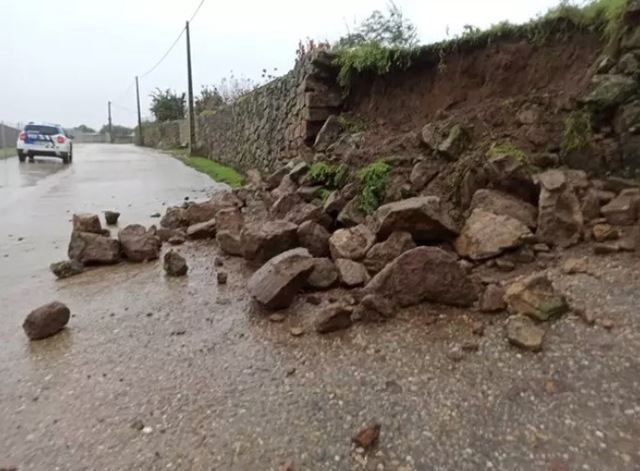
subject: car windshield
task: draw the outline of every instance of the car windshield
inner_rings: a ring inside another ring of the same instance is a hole
[[[39,125],[27,125],[24,130],[29,133],[36,133],[49,136],[60,134],[57,128],[53,126]]]

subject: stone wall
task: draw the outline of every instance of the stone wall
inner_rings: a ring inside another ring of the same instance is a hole
[[[256,168],[265,172],[274,168],[277,162],[310,153],[315,137],[327,118],[340,110],[342,99],[341,93],[336,83],[337,70],[332,66],[330,57],[325,52],[318,52],[297,63],[292,71],[247,94],[231,104],[215,111],[206,111],[199,115],[196,122],[197,150],[212,159],[241,170]],[[188,128],[186,120],[162,123],[145,123],[144,128],[145,145],[162,148],[180,147],[188,142]]]

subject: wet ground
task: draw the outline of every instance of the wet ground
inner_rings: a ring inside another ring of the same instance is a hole
[[[317,309],[302,294],[281,323],[272,323],[246,299],[245,281],[249,271],[239,259],[224,258],[230,282],[222,287],[215,284],[215,243],[189,244],[179,249],[192,267],[185,279],[166,279],[158,262],[97,269],[64,281],[55,281],[46,268],[49,262],[63,258],[70,225],[68,211],[123,208],[123,222],[152,223],[149,214],[211,184],[176,161],[147,150],[90,146],[79,151],[72,168],[59,168],[30,187],[18,189],[14,174],[15,205],[6,206],[7,188],[2,188],[0,250],[2,286],[0,298],[0,466],[39,470],[279,470],[286,462],[304,470],[582,470],[640,470],[640,277],[638,256],[620,255],[590,259],[592,275],[565,276],[551,269],[556,285],[578,305],[613,327],[589,326],[572,314],[550,324],[542,353],[524,353],[509,346],[503,336],[504,315],[490,315],[433,307],[415,307],[383,325],[357,325],[343,333],[320,337],[311,328]],[[74,314],[67,330],[50,339],[29,344],[20,327],[22,320],[32,308],[56,298],[68,304]],[[349,443],[354,432],[374,420],[383,424],[379,446],[365,454]],[[462,361],[453,361],[450,350],[467,345]],[[484,336],[473,335],[471,326],[479,320],[485,327]],[[288,329],[302,325],[306,334],[293,338]],[[323,305],[341,292],[320,295]]]

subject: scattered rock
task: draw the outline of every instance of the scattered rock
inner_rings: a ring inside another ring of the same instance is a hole
[[[535,324],[530,318],[520,315],[510,316],[507,322],[506,329],[507,337],[510,343],[520,348],[531,351],[537,351],[541,350],[543,341],[545,334],[545,330]]]
[[[276,219],[283,219],[297,206],[303,203],[302,198],[295,192],[289,192],[281,195],[274,203],[271,208],[270,212],[272,216]]]
[[[340,134],[342,134],[343,130],[337,115],[331,115],[325,122],[316,137],[314,144],[314,149],[320,152],[324,151],[339,138]]]
[[[505,300],[510,311],[515,314],[526,315],[540,321],[545,321],[553,317],[563,314],[570,309],[564,297],[556,292],[546,273],[537,273],[525,278],[517,280],[507,290],[505,296]]]
[[[340,305],[333,305],[326,308],[315,322],[315,331],[321,334],[324,334],[346,329],[352,325],[351,315],[352,309],[346,306]]]
[[[549,170],[538,176],[542,187],[539,203],[537,236],[540,241],[552,245],[557,245],[561,247],[568,247],[577,243],[580,239],[583,229],[583,218],[579,201],[574,192],[572,187],[568,185],[565,174],[558,170]]]
[[[174,235],[169,238],[168,241],[169,244],[175,246],[184,244],[186,240],[184,236],[180,235]]]
[[[347,259],[340,258],[340,259],[335,260],[335,264],[341,283],[349,287],[361,286],[365,284],[369,281],[369,276],[365,267],[360,263]]]
[[[189,226],[187,230],[186,234],[188,238],[193,240],[202,239],[210,239],[216,237],[216,218],[207,221],[194,224]]]
[[[289,170],[285,167],[280,167],[270,175],[268,176],[265,182],[268,190],[272,190],[278,187],[281,183],[284,176],[288,174]]]
[[[108,211],[104,211],[105,221],[108,226],[117,225],[120,214],[119,212],[107,210]]]
[[[309,165],[306,162],[302,161],[293,165],[291,169],[288,174],[291,179],[296,183],[299,184],[302,177],[305,176],[309,169]]]
[[[519,221],[530,229],[535,229],[537,225],[538,210],[534,205],[519,199],[507,193],[495,190],[487,189],[480,189],[474,193],[471,203],[470,210],[478,209],[501,216],[508,216]]]
[[[366,450],[376,444],[379,438],[381,429],[381,425],[379,423],[375,423],[368,426],[361,430],[352,437],[352,442],[357,446],[362,448]]]
[[[290,334],[295,337],[299,337],[303,335],[304,335],[305,331],[304,328],[295,326],[297,327],[291,327],[289,330]]]
[[[247,224],[243,230],[241,238],[244,251],[244,257],[249,260],[253,260],[263,262],[296,246],[297,242],[297,226],[291,222],[280,220],[275,220],[264,223],[255,223]]]
[[[588,260],[585,256],[581,258],[571,258],[565,261],[561,270],[566,274],[572,275],[573,274],[582,274],[588,272]]]
[[[306,249],[299,248],[284,252],[271,259],[252,275],[248,282],[248,289],[251,296],[268,309],[282,309],[289,306],[299,289],[303,286],[314,267],[314,260]]]
[[[397,231],[391,234],[386,241],[376,244],[367,251],[366,257],[363,263],[370,273],[375,274],[382,270],[388,264],[403,253],[416,247],[416,245],[410,233]]]
[[[455,160],[460,157],[468,145],[470,138],[468,133],[461,125],[454,125],[449,132],[449,133],[445,140],[438,145],[437,150],[439,154],[450,160]]]
[[[460,235],[453,244],[459,255],[474,260],[482,260],[494,257],[508,250],[519,247],[533,239],[533,234],[522,222],[509,216],[493,214],[480,209],[475,209],[467,221]]]
[[[144,226],[135,224],[129,225],[119,231],[118,236],[122,250],[126,258],[133,262],[143,262],[158,259],[162,243],[153,230],[147,230]]]
[[[173,277],[180,277],[186,275],[188,271],[188,266],[186,260],[178,253],[172,250],[171,250],[164,255],[164,269],[167,275]]]
[[[186,233],[181,229],[171,229],[162,227],[156,230],[156,234],[158,238],[159,238],[161,242],[167,242],[173,237],[180,237],[184,239],[186,237]]]
[[[76,260],[67,260],[55,263],[50,265],[50,269],[57,278],[62,279],[71,277],[79,274],[83,272],[84,268],[82,264]]]
[[[56,301],[40,307],[34,310],[28,315],[23,324],[23,328],[27,336],[32,340],[37,340],[49,337],[61,331],[66,325],[70,318],[70,311],[68,307],[62,303]]]
[[[222,285],[227,283],[228,277],[227,273],[226,272],[218,271],[217,274],[217,280],[218,284]]]
[[[393,317],[395,314],[395,307],[391,301],[383,297],[373,294],[367,294],[362,299],[356,309],[354,315],[359,321],[368,322],[381,322]]]
[[[412,198],[387,204],[378,208],[374,215],[375,221],[375,233],[378,240],[386,240],[392,232],[401,231],[410,233],[415,241],[422,242],[435,242],[452,240],[458,233],[456,226],[438,197],[432,196],[425,196]]]
[[[402,254],[377,274],[365,288],[366,293],[379,295],[403,307],[414,305],[426,301],[456,306],[468,307],[474,303],[478,297],[472,281],[459,265],[455,256],[439,248],[433,247],[418,247]]]
[[[596,75],[592,78],[592,90],[582,101],[586,104],[598,110],[609,110],[621,104],[635,92],[637,86],[633,78],[624,75],[608,74]]]
[[[462,361],[464,358],[464,353],[460,347],[461,346],[453,346],[447,353],[447,358],[456,363]]]
[[[365,257],[368,250],[372,247],[375,242],[375,236],[366,225],[361,224],[348,229],[341,229],[334,232],[329,239],[329,246],[332,257],[335,260],[340,259],[359,260]]]
[[[481,312],[489,313],[502,311],[506,309],[507,305],[504,299],[505,295],[505,290],[501,286],[494,284],[489,284],[485,290],[481,298],[479,308]]]
[[[285,315],[278,313],[274,313],[269,316],[269,321],[270,321],[274,323],[281,323],[285,321],[286,317]]]
[[[620,251],[620,247],[618,243],[612,242],[614,243],[596,243],[593,247],[594,254],[599,255],[606,255],[616,253]]]
[[[329,243],[330,233],[321,225],[313,221],[306,221],[299,226],[297,230],[297,235],[300,246],[307,248],[314,257],[325,257],[329,255]]]
[[[68,249],[68,255],[71,260],[75,260],[85,265],[114,264],[120,260],[120,244],[117,240],[101,235],[93,233],[73,231]]]
[[[103,230],[98,215],[86,213],[80,214],[73,214],[73,231],[84,232],[88,233],[103,234]]]
[[[167,209],[165,214],[160,221],[160,225],[164,228],[171,229],[176,229],[188,226],[187,221],[186,223],[185,209],[180,207],[171,207]]]
[[[244,224],[243,216],[239,208],[233,207],[231,208],[225,208],[218,211],[215,217],[217,231],[228,231],[240,234]]]
[[[625,226],[632,225],[637,221],[640,208],[640,190],[635,188],[624,190],[615,198],[609,203],[601,209],[602,214],[610,225],[620,225]]]
[[[550,247],[546,244],[543,243],[533,244],[533,249],[535,253],[547,253],[551,251]]]
[[[307,296],[305,300],[309,304],[316,306],[320,305],[322,302],[321,298],[315,295],[311,294]]]
[[[224,262],[222,258],[217,256],[214,259],[214,266],[216,267],[220,267],[224,266]]]
[[[593,238],[597,242],[603,242],[607,241],[616,240],[619,238],[619,231],[608,224],[596,224],[592,229]]]
[[[322,290],[332,287],[338,280],[338,272],[335,265],[331,259],[327,258],[315,258],[313,261],[313,269],[308,278],[307,283],[309,287]]]
[[[333,217],[335,217],[346,207],[347,201],[342,195],[340,191],[332,191],[326,199],[323,205],[323,209],[325,212]]]
[[[359,202],[358,197],[355,197],[348,201],[344,207],[340,212],[337,217],[337,221],[341,224],[346,227],[350,227],[355,226],[359,224],[363,224],[366,219],[366,214],[361,208]]]
[[[244,255],[244,248],[241,234],[234,231],[228,231],[224,230],[222,231],[218,231],[216,235],[216,241],[221,249],[222,250],[229,255],[242,256]]]
[[[436,161],[429,159],[418,162],[415,166],[414,166],[410,175],[411,188],[414,192],[418,192],[425,188],[437,175],[439,172],[441,167]]]
[[[515,268],[515,264],[513,261],[502,258],[496,260],[495,263],[496,268],[501,271],[506,272],[510,272],[514,270]]]

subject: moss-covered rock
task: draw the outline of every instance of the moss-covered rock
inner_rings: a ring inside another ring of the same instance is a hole
[[[597,75],[592,80],[592,87],[591,91],[582,101],[596,111],[603,111],[612,109],[620,105],[638,91],[638,85],[634,79],[625,75],[611,74],[606,75]]]

